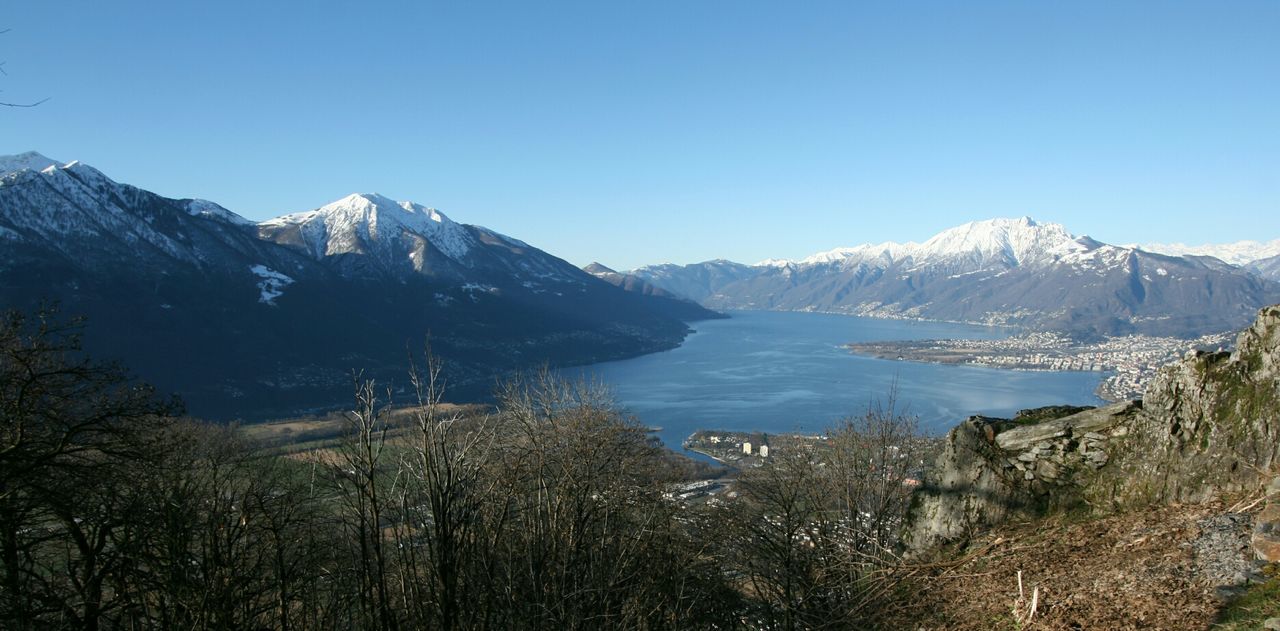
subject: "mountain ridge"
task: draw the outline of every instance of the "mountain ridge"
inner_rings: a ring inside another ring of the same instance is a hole
[[[649,297],[655,304],[660,305],[665,312],[674,317],[687,321],[691,320],[714,319],[728,317],[707,309],[695,302],[667,291],[634,275],[620,273],[598,262],[594,262],[581,269],[586,272],[625,291]]]
[[[429,341],[435,354],[449,363],[457,395],[483,398],[496,375],[546,362],[562,364],[589,363],[671,348],[681,342],[690,328],[660,301],[620,289],[526,243],[484,228],[457,223],[420,205],[355,194],[311,212],[253,223],[208,200],[172,199],[114,180],[88,165],[25,155],[0,162],[11,170],[0,177],[0,292],[4,307],[33,311],[48,300],[59,302],[64,313],[89,316],[84,345],[95,355],[119,359],[164,390],[183,394],[193,412],[211,418],[260,417],[346,403],[351,395],[351,369],[391,383],[402,382],[409,352]],[[302,238],[304,229],[324,238],[323,248]],[[325,219],[346,217],[351,222],[327,225]]]
[[[1103,243],[1087,236],[1074,236],[1059,224],[1038,222],[1027,217],[974,221],[941,232],[922,243],[880,243],[828,250],[797,261],[770,260],[754,266],[722,261],[695,264],[641,267],[629,273],[714,309],[761,309],[810,311],[1012,325],[1062,331],[1085,337],[1141,332],[1189,337],[1241,327],[1258,307],[1280,299],[1280,286],[1253,272],[1210,257],[1165,255]]]

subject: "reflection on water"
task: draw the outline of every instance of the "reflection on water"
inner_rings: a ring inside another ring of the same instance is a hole
[[[619,401],[643,423],[663,428],[659,435],[668,446],[676,447],[696,429],[713,428],[774,432],[819,430],[839,418],[864,413],[871,404],[885,400],[897,379],[899,408],[919,417],[922,429],[941,434],[970,414],[1008,415],[1023,408],[1054,404],[1100,404],[1093,392],[1104,373],[1029,372],[884,360],[854,356],[840,346],[855,341],[945,338],[995,339],[1007,334],[1007,330],[977,326],[885,320],[821,314],[747,311],[733,313],[731,319],[694,323],[696,330],[680,348],[632,359],[571,369],[569,373],[597,378],[611,386]]]

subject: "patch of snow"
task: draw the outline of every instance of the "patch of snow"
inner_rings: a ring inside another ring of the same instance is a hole
[[[250,266],[250,271],[262,280],[256,284],[260,291],[260,303],[275,305],[275,299],[282,295],[285,287],[295,282],[291,277],[271,269],[264,265],[259,264]]]
[[[1161,267],[1156,269],[1156,273],[1161,276],[1167,276],[1168,274],[1167,270],[1165,268]]]

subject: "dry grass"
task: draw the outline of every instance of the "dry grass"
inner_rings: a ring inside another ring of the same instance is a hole
[[[290,454],[324,449],[333,446],[347,431],[347,421],[341,413],[332,413],[327,415],[291,418],[244,425],[240,428],[247,438],[265,446],[280,454]],[[391,429],[390,436],[403,431],[403,426],[412,419],[413,408],[406,406],[388,409],[386,420]],[[447,404],[441,404],[438,413],[444,415],[460,414],[465,416],[486,413],[487,407],[474,404]]]
[[[1197,521],[1226,510],[1223,503],[1159,507],[1120,515],[1081,521],[1065,517],[1003,527],[971,543],[967,551],[987,549],[957,564],[942,564],[914,579],[911,586],[916,606],[888,626],[895,628],[979,630],[994,629],[1208,629],[1225,609],[1212,584],[1197,573],[1192,543],[1201,533]],[[1028,598],[1038,588],[1036,614],[1028,621]],[[1017,581],[1020,572],[1025,588],[1020,600]]]

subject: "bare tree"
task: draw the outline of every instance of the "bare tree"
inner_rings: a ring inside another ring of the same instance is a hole
[[[20,103],[0,102],[0,106],[9,107],[27,108],[37,106],[47,101],[48,97],[31,103]],[[3,69],[6,62],[0,62],[0,75],[5,75],[9,74]],[[8,33],[11,29],[0,30],[0,35]]]
[[[129,462],[143,454],[150,435],[180,408],[176,402],[158,400],[151,389],[131,381],[120,367],[87,361],[81,354],[78,322],[61,320],[54,310],[44,309],[31,321],[21,313],[8,312],[0,323],[0,591],[0,615],[10,629],[38,628],[50,620],[73,620],[83,628],[95,628],[110,605],[104,584],[119,563],[126,562],[119,539],[128,531],[127,515],[139,498],[128,489],[112,484]]]
[[[915,418],[899,411],[892,393],[887,406],[872,405],[862,417],[848,418],[826,432],[826,441],[800,442],[770,451],[773,455],[759,467],[747,470],[739,478],[740,502],[718,515],[725,532],[733,534],[723,555],[727,565],[742,576],[742,590],[758,605],[753,616],[784,629],[848,628],[870,625],[899,580],[891,570],[899,562],[894,553],[912,490],[911,483],[921,464],[924,442],[917,432]]]
[[[733,566],[740,570],[745,580],[744,589],[764,606],[757,610],[757,615],[784,629],[818,628],[828,613],[821,589],[823,566],[820,531],[827,526],[823,522],[829,498],[828,481],[814,451],[796,448],[778,451],[764,466],[746,471],[739,477],[740,501],[724,515],[727,520],[725,531],[732,534],[730,552]]]
[[[463,415],[444,403],[441,364],[428,353],[425,366],[409,375],[416,401],[406,409],[390,410],[374,382],[356,377],[356,397],[341,444],[305,459],[273,457],[245,439],[238,429],[171,420],[175,408],[112,368],[80,359],[73,329],[48,316],[33,323],[12,315],[0,325],[0,624],[6,628],[229,628],[654,629],[757,627],[803,629],[867,627],[892,589],[895,540],[922,457],[913,419],[897,411],[894,400],[829,429],[826,439],[776,447],[762,466],[741,472],[736,498],[719,505],[690,506],[665,496],[681,474],[646,429],[621,411],[601,384],[566,380],[547,368],[501,384],[495,412]]]
[[[348,434],[338,448],[330,468],[342,506],[343,522],[350,542],[353,547],[354,575],[358,582],[360,597],[357,602],[362,623],[370,628],[386,631],[400,626],[390,604],[385,528],[390,525],[386,518],[388,494],[384,487],[392,474],[387,456],[389,426],[384,402],[378,399],[376,382],[356,376],[356,409],[346,414]]]
[[[495,448],[498,437],[495,419],[487,415],[468,417],[442,411],[444,388],[440,363],[428,350],[425,369],[411,368],[410,377],[417,403],[411,411],[412,423],[404,441],[400,465],[400,493],[401,527],[396,530],[400,550],[406,608],[412,610],[420,624],[447,630],[479,626],[485,610],[474,605],[488,599],[492,592],[481,558],[488,553],[484,528],[501,525],[486,523],[485,507],[498,493],[499,476],[493,475]]]
[[[502,430],[512,434],[505,455],[503,476],[510,491],[505,502],[504,571],[500,579],[513,608],[504,624],[524,627],[569,629],[678,627],[699,607],[713,608],[707,600],[706,575],[695,557],[701,550],[687,536],[695,530],[678,522],[678,507],[661,498],[665,480],[659,448],[648,440],[644,427],[620,413],[606,389],[596,383],[566,381],[546,369],[504,384],[498,395]]]

